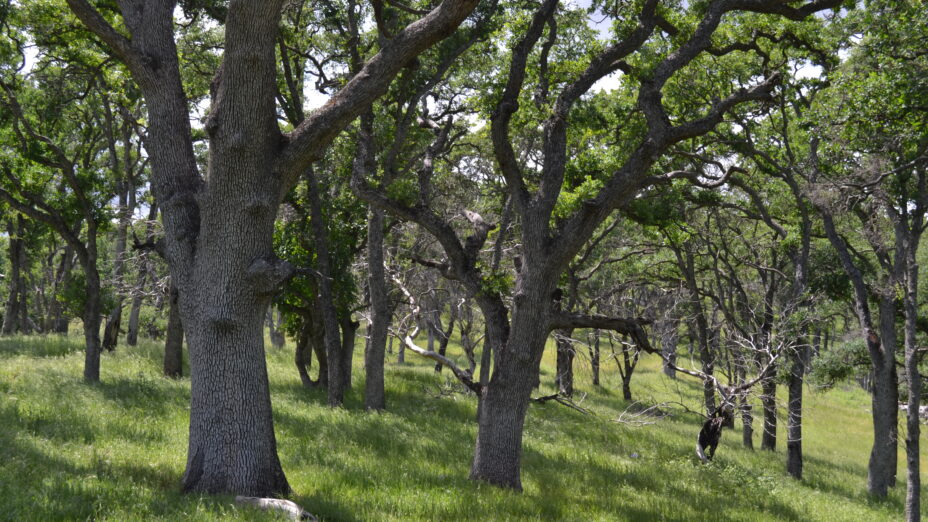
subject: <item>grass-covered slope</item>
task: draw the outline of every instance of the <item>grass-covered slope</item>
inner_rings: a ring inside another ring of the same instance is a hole
[[[855,387],[806,394],[805,479],[799,483],[785,475],[783,421],[777,453],[742,450],[740,432],[726,431],[714,463],[700,464],[692,451],[701,420],[674,403],[663,407],[671,416],[638,426],[614,422],[627,407],[613,363],[604,362],[603,387],[593,388],[583,361],[578,359],[577,383],[584,407],[596,412],[590,417],[555,403],[531,406],[525,432],[522,495],[467,480],[475,433],[475,398],[449,391],[444,374],[438,377],[431,364],[415,357],[406,365],[387,364],[388,413],[372,414],[362,412],[363,370],[357,356],[353,392],[344,411],[324,407],[324,391],[304,391],[292,363],[292,349],[269,350],[268,360],[280,455],[298,504],[327,520],[806,520],[876,521],[901,519],[905,483],[898,484],[888,500],[870,500],[865,491],[870,439],[869,398]],[[100,385],[82,383],[79,339],[21,338],[0,339],[0,519],[19,520],[218,520],[274,518],[266,513],[233,507],[231,498],[180,495],[179,484],[185,461],[189,379],[171,380],[160,377],[160,346],[150,343],[104,355]],[[631,382],[636,398],[647,403],[679,401],[696,409],[701,389],[686,377],[673,381],[663,377],[655,360],[644,359]],[[540,394],[549,393],[553,361],[545,361]]]

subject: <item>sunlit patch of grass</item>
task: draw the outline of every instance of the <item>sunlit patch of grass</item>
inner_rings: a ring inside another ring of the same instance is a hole
[[[629,405],[621,397],[621,384],[613,362],[603,361],[602,387],[590,386],[588,366],[582,357],[577,359],[577,400],[595,415],[586,415],[557,404],[531,405],[525,429],[522,494],[472,482],[467,479],[476,432],[474,396],[450,391],[446,373],[436,374],[431,363],[409,354],[407,364],[387,363],[388,412],[363,412],[363,372],[360,342],[351,392],[343,410],[326,408],[324,391],[303,389],[292,363],[292,348],[267,350],[280,457],[298,504],[328,520],[889,520],[901,517],[904,489],[901,457],[899,483],[887,500],[872,500],[864,491],[870,440],[869,398],[853,386],[806,394],[805,479],[797,482],[784,473],[782,418],[778,452],[749,451],[740,446],[740,432],[725,432],[716,461],[706,466],[697,461],[692,450],[701,419],[673,403],[662,407],[669,415],[643,427],[614,422]],[[101,384],[82,383],[82,341],[76,338],[17,337],[0,340],[0,519],[23,520],[101,519],[106,520],[265,520],[272,515],[234,506],[229,496],[203,497],[180,494],[179,484],[185,463],[190,380],[161,378],[161,345],[151,341],[103,355]],[[678,401],[698,410],[701,387],[687,378],[671,380],[661,374],[658,362],[645,357],[631,382],[636,398],[648,404]],[[552,393],[553,354],[547,355],[539,395]],[[450,354],[461,357],[456,344]]]

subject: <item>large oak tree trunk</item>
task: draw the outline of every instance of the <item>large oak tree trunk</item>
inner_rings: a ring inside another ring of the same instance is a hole
[[[272,171],[281,142],[275,115],[275,42],[279,20],[279,1],[230,5],[226,22],[227,37],[223,65],[217,78],[207,130],[210,134],[210,161],[204,187],[198,193],[199,222],[193,267],[178,266],[180,259],[170,259],[171,242],[168,251],[173,273],[187,271],[187,278],[175,280],[180,292],[181,311],[188,340],[191,375],[191,412],[187,467],[183,481],[183,490],[213,493],[227,492],[262,497],[287,494],[290,490],[277,455],[264,347],[264,320],[271,297],[282,278],[283,265],[275,259],[272,242],[273,226],[280,197],[279,174]],[[172,206],[171,196],[163,191],[157,197],[169,231],[183,230],[183,225],[170,223],[171,219],[188,217]],[[175,146],[162,152],[175,155]],[[186,108],[177,107],[178,114],[186,114]],[[149,99],[149,107],[161,105]]]
[[[512,311],[512,320],[506,343],[496,356],[496,364],[490,381],[483,391],[478,420],[478,431],[474,459],[471,470],[470,478],[521,491],[520,467],[524,421],[532,391],[539,374],[539,367],[546,340],[548,336],[547,319],[552,302],[551,297],[556,278],[533,277],[524,274],[517,284],[516,297]],[[523,267],[523,272],[530,270]]]

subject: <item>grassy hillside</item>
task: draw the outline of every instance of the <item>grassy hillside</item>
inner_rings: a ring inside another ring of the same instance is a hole
[[[387,365],[388,414],[362,412],[363,374],[359,356],[347,409],[335,411],[324,406],[324,392],[304,390],[292,365],[292,345],[282,350],[269,349],[268,359],[280,455],[298,504],[327,520],[888,520],[901,518],[905,483],[898,485],[886,501],[871,500],[864,491],[870,440],[869,397],[854,387],[806,394],[805,480],[797,482],[785,475],[783,420],[777,453],[742,450],[740,432],[725,431],[715,462],[702,466],[692,451],[701,420],[674,404],[664,408],[670,415],[640,427],[614,422],[626,408],[614,363],[604,362],[603,388],[592,388],[584,361],[578,359],[577,384],[585,406],[596,413],[590,417],[557,404],[532,405],[527,421],[523,465],[524,494],[514,494],[467,480],[475,433],[475,398],[451,392],[444,375],[438,377],[430,364],[411,354],[407,365]],[[102,383],[90,386],[81,382],[82,353],[79,339],[17,338],[0,340],[0,519],[23,520],[101,519],[106,520],[267,520],[266,513],[233,507],[230,497],[181,496],[178,485],[185,463],[189,379],[171,381],[160,376],[160,346],[152,343],[103,355]],[[657,360],[645,358],[632,380],[632,390],[644,403],[678,401],[697,409],[701,389],[688,377],[673,381],[661,376]],[[549,393],[554,360],[545,360],[542,393]]]

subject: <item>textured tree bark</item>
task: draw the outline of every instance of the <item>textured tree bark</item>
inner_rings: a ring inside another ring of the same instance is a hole
[[[790,354],[791,364],[788,385],[787,447],[787,472],[796,479],[801,479],[803,468],[802,443],[802,415],[803,379],[805,372],[805,357],[802,352],[807,348],[801,341]]]
[[[881,339],[871,332],[868,337],[873,365],[872,413],[873,417],[874,441],[868,468],[868,491],[875,496],[882,497],[887,496],[889,488],[895,485],[897,461],[898,389],[898,381],[895,362],[896,334],[895,327],[896,306],[893,296],[883,296],[879,301]],[[877,359],[872,358],[873,352],[881,354]]]
[[[531,266],[525,263],[516,286],[516,295],[512,311],[512,322],[504,348],[499,351],[495,368],[488,384],[484,389],[479,411],[478,431],[474,458],[470,478],[521,491],[520,465],[524,422],[530,398],[539,370],[541,358],[548,335],[547,319],[552,303],[551,296],[557,279],[538,273],[533,275]],[[488,335],[488,339],[501,339],[498,335],[494,337]]]
[[[163,372],[164,376],[172,378],[178,378],[182,376],[183,372],[183,345],[184,331],[182,323],[179,305],[179,294],[177,288],[172,284],[170,289],[169,306],[169,315],[166,334],[163,363]]]
[[[390,317],[389,300],[386,281],[383,248],[384,212],[379,209],[371,207],[367,231],[368,237],[368,283],[370,291],[371,319],[369,343],[365,353],[365,408],[369,410],[382,410],[386,408],[384,385],[384,363]]]
[[[152,187],[164,217],[167,261],[180,291],[180,304],[190,350],[191,382],[190,438],[183,490],[214,493],[225,492],[261,497],[285,494],[290,490],[277,457],[263,342],[263,318],[275,287],[293,273],[293,268],[273,257],[273,223],[280,200],[342,130],[387,89],[393,78],[421,52],[452,33],[474,8],[478,0],[445,1],[390,40],[340,91],[284,138],[277,123],[276,47],[283,0],[228,2],[223,62],[213,82],[212,105],[204,126],[209,138],[209,163],[206,175],[201,178],[194,153],[187,101],[181,81],[172,19],[176,2],[169,0],[127,1],[118,3],[125,32],[116,30],[87,0],[66,0],[69,7],[89,30],[95,33],[128,68],[144,94],[149,116],[147,147],[152,163]],[[338,347],[335,320],[326,335],[337,339],[328,345]],[[339,358],[331,358],[330,365],[339,366]]]

